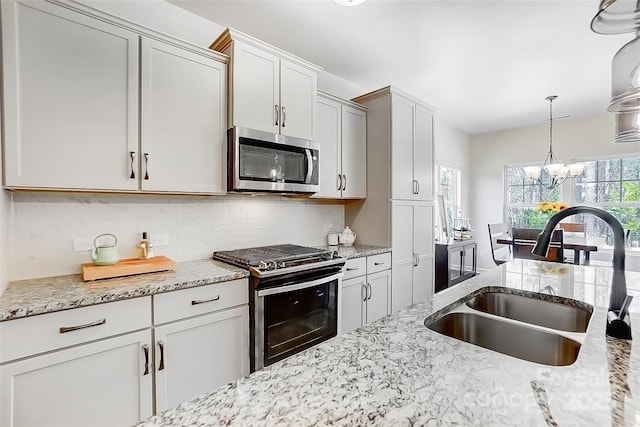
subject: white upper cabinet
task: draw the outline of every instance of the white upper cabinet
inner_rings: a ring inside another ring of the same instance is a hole
[[[2,1],[2,27],[3,53],[5,186],[12,187],[127,190],[135,190],[138,185],[136,180],[130,179],[129,153],[136,153],[138,144],[138,35],[134,33],[73,11],[44,2],[23,2]]]
[[[317,140],[320,144],[320,167],[319,171],[320,189],[313,197],[322,198],[336,198],[353,199],[366,197],[366,109],[352,102],[341,100],[325,93],[319,92],[317,108]]]
[[[78,4],[68,7],[46,2],[2,1],[2,29],[4,104],[4,187],[16,189],[53,189],[131,192],[222,193],[226,192],[226,56],[165,37]]]
[[[411,99],[396,93],[392,93],[392,120],[394,124],[392,128],[392,171],[393,177],[391,195],[393,199],[412,200],[422,200],[426,201],[433,200],[433,181],[432,177],[433,151],[433,111]]]
[[[226,159],[226,112],[226,68],[224,64],[214,59],[150,39],[142,39],[142,83],[141,182],[142,190],[163,192],[224,193],[226,189],[226,169],[221,159]]]
[[[321,69],[317,66],[236,30],[229,28],[211,45],[211,49],[230,55],[229,126],[238,126],[310,140],[315,140],[315,130],[317,74]]]

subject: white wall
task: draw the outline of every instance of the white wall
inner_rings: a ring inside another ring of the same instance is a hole
[[[461,170],[461,209],[465,216],[469,216],[471,207],[470,202],[470,149],[471,137],[465,133],[450,126],[449,124],[438,119],[436,114],[435,126],[434,124],[435,154],[436,162],[442,162],[459,167]]]
[[[542,163],[548,151],[549,137],[549,126],[544,124],[494,133],[471,136],[471,179],[470,186],[472,227],[477,230],[476,237],[478,244],[478,260],[479,268],[491,268],[495,266],[491,258],[487,224],[506,221],[503,214],[504,202],[503,165],[533,162]],[[611,144],[614,133],[614,122],[612,114],[604,114],[595,117],[579,118],[571,118],[554,121],[554,152],[561,161],[567,162],[577,158],[605,156],[630,153],[640,153],[640,144]],[[567,196],[568,184],[562,187],[563,196]]]

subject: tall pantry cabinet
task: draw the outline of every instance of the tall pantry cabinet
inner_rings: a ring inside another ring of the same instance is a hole
[[[427,104],[391,86],[357,97],[354,101],[367,107],[367,185],[368,191],[366,200],[352,202],[346,205],[345,220],[357,232],[359,241],[374,245],[389,246],[392,250],[392,313],[434,294],[434,243],[433,239],[434,203],[433,177],[434,161],[433,126],[434,109]]]

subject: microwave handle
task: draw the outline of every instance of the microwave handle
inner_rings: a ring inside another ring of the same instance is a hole
[[[311,181],[311,179],[313,171],[313,161],[312,154],[310,149],[305,149],[305,151],[307,162],[307,173],[305,179],[305,184],[309,184]]]

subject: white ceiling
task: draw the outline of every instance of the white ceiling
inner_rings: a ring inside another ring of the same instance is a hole
[[[590,22],[599,7],[599,0],[511,0],[495,1],[473,0],[370,0],[357,7],[342,7],[329,0],[291,0],[287,1],[249,0],[222,1],[214,0],[168,0],[174,4],[226,27],[233,27],[321,66],[327,71],[359,85],[368,91],[391,85],[412,94],[436,107],[440,119],[470,135],[543,123],[548,115],[548,103],[544,97],[553,94],[560,96],[553,104],[555,115],[587,116],[605,114],[609,101],[611,82],[611,59],[620,47],[633,38],[633,34],[601,35],[590,31]]]

